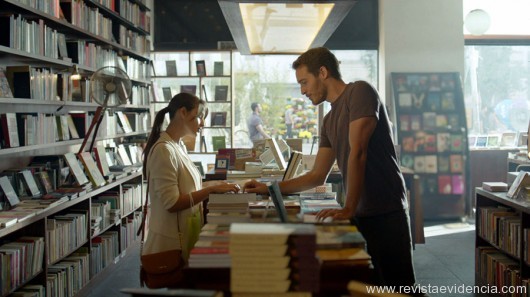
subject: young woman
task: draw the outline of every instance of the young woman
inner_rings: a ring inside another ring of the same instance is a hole
[[[204,101],[189,93],[181,93],[174,96],[167,106],[157,113],[144,153],[144,174],[149,181],[149,191],[150,207],[147,237],[143,245],[142,255],[150,254],[177,249],[182,250],[183,259],[187,262],[191,245],[188,224],[190,218],[202,209],[201,203],[211,193],[239,192],[239,185],[224,182],[202,183],[201,176],[198,170],[189,156],[181,139],[185,136],[196,136],[204,125],[204,120],[207,115],[207,109]],[[166,130],[161,132],[161,126],[167,113],[170,121]]]

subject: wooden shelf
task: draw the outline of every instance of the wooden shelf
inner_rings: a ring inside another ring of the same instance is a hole
[[[84,39],[90,39],[97,43],[112,46],[116,50],[123,53],[133,56],[136,58],[146,61],[150,60],[148,56],[144,56],[144,54],[133,51],[124,46],[112,41],[87,31],[68,22],[46,13],[21,3],[16,0],[4,0],[2,1],[10,6],[10,7],[15,8],[39,17],[45,20],[47,24],[53,23],[54,27],[60,28],[62,32],[63,31],[75,35]]]
[[[94,189],[81,197],[76,198],[60,204],[55,207],[46,210],[40,213],[21,222],[18,222],[14,225],[0,230],[0,237],[2,237],[21,229],[33,223],[50,216],[61,211],[71,207],[81,202],[108,190],[109,190],[123,183],[133,179],[142,175],[141,171],[133,172],[129,175],[121,179],[115,181],[111,183],[98,188]]]

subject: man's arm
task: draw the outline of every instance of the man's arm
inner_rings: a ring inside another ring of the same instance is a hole
[[[326,147],[322,147],[318,150],[312,170],[296,178],[287,181],[283,181],[279,183],[280,188],[282,193],[286,194],[306,190],[324,184],[335,160],[335,155],[331,148]],[[252,180],[244,185],[243,190],[250,193],[268,194],[268,190],[265,184]]]
[[[266,139],[271,138],[264,130],[262,125],[260,124],[258,124],[257,126],[256,124],[256,128],[261,135]]]
[[[347,185],[347,189],[346,198],[343,209],[339,210],[323,210],[317,214],[317,218],[325,218],[330,216],[336,219],[350,219],[354,216],[360,197],[360,195],[364,187],[365,173],[368,145],[372,134],[377,124],[377,119],[374,117],[364,117],[351,122],[349,126],[349,136],[350,152],[348,160],[348,176],[346,181]]]

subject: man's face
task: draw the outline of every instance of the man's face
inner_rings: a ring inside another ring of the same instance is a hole
[[[309,98],[313,105],[317,105],[325,101],[327,96],[327,91],[323,82],[323,78],[321,78],[321,75],[315,76],[309,72],[306,65],[302,65],[296,69],[296,78],[300,86],[302,94]]]

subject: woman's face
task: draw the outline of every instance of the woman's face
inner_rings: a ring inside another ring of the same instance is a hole
[[[204,120],[205,116],[203,112],[202,113],[202,108],[197,107],[186,113],[184,119],[187,135],[194,136],[201,131],[201,130],[204,126]]]

